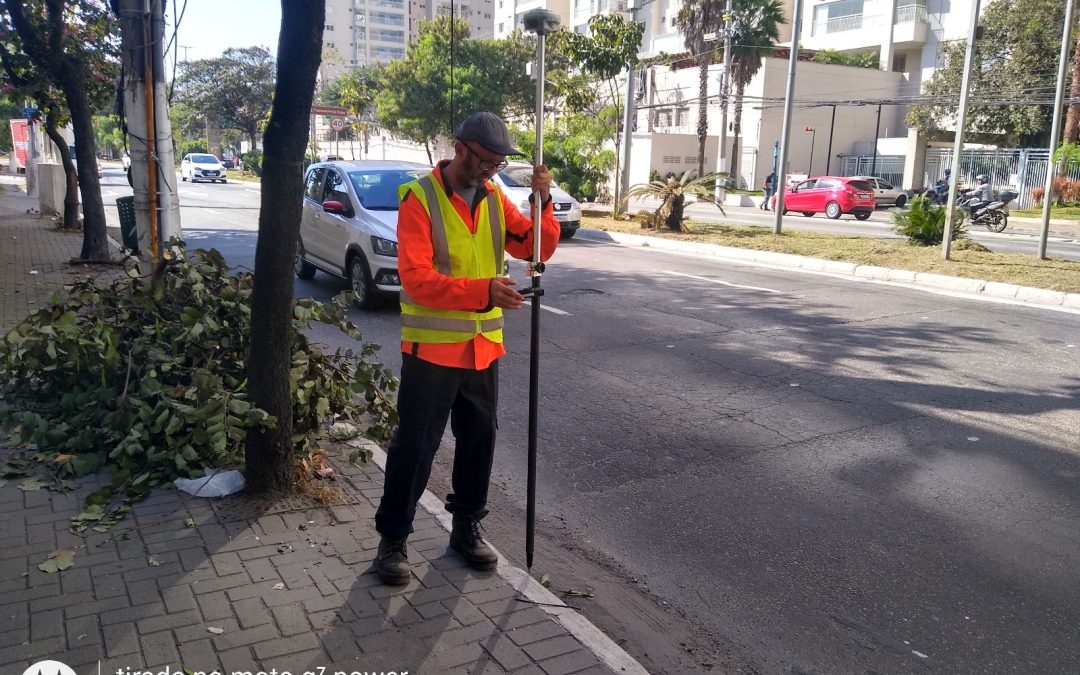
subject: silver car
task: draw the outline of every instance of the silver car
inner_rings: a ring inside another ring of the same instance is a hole
[[[869,176],[855,176],[854,178],[866,181],[872,186],[874,192],[875,202],[877,206],[891,206],[902,207],[910,200],[911,192],[895,186],[881,178]]]
[[[528,199],[531,194],[531,181],[533,166],[525,163],[512,163],[492,177],[509,199],[524,215],[531,215],[531,206]],[[553,183],[550,191],[552,199],[554,215],[560,226],[561,239],[570,239],[580,227],[582,214],[580,203],[557,185]]]
[[[300,235],[295,258],[295,274],[302,279],[311,279],[317,270],[349,281],[361,308],[369,309],[375,306],[381,296],[399,292],[397,225],[399,201],[397,188],[428,173],[432,167],[411,162],[389,161],[331,161],[311,165],[305,175],[305,189]]]

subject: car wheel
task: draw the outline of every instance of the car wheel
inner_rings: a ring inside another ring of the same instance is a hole
[[[362,309],[372,309],[376,303],[376,292],[368,270],[368,266],[361,253],[354,253],[349,261],[348,270],[350,285],[356,296],[356,303]]]
[[[807,217],[811,217],[815,215],[815,212],[811,211],[803,211],[802,214],[803,215]]]
[[[301,279],[307,280],[314,277],[316,269],[312,264],[306,261],[302,242],[298,242],[296,253],[294,257],[294,270],[297,277]]]
[[[221,182],[222,183],[224,184],[227,183],[227,179],[222,179]]]
[[[565,240],[572,239],[577,231],[575,230],[565,230],[560,232],[560,240]]]
[[[786,216],[789,212],[787,209],[784,209],[782,215]]]
[[[839,219],[842,214],[842,210],[839,204],[835,202],[830,202],[826,205],[825,212],[828,218],[833,219]]]
[[[907,202],[907,196],[904,194],[896,196],[895,205],[898,208],[902,208]]]
[[[871,214],[870,212],[857,212],[853,214],[858,220],[863,221],[867,220]]]
[[[182,181],[186,182],[188,179],[187,177],[182,174],[181,175]]]

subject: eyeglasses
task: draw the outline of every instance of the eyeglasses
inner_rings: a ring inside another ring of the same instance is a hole
[[[463,143],[469,153],[473,155],[478,160],[480,169],[489,170],[493,169],[500,171],[508,166],[508,161],[504,159],[504,160],[497,162],[485,159],[477,153],[467,144]]]

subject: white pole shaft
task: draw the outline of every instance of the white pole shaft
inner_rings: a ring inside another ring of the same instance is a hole
[[[536,73],[537,77],[536,102],[536,143],[534,159],[534,165],[543,165],[543,133],[546,48],[546,37],[541,32],[538,36],[537,61]],[[532,210],[534,239],[533,266],[533,276],[539,276],[540,272],[536,265],[541,259],[541,222],[542,202],[540,192],[536,191],[533,196]],[[539,302],[535,298],[533,302]]]
[[[621,157],[621,168],[618,192],[616,196],[615,213],[622,213],[625,196],[629,189],[630,163],[630,158],[635,101],[634,89],[635,85],[635,66],[628,67],[623,126]]]
[[[1039,259],[1047,259],[1046,253],[1052,197],[1052,186],[1056,168],[1053,156],[1059,142],[1067,68],[1072,44],[1070,39],[1072,26],[1072,16],[1074,0],[1066,0],[1064,21],[1057,79],[1052,123],[1050,137],[1047,171],[1042,209],[1038,253]]]
[[[946,216],[942,247],[942,258],[948,260],[950,255],[954,215],[956,206],[957,186],[960,178],[959,174],[969,98],[969,87],[973,65],[980,4],[980,0],[974,0],[971,14],[962,80],[956,126],[950,181],[946,209]]]
[[[801,20],[802,0],[794,0],[794,11],[791,46],[783,119],[779,164],[778,172],[776,180],[776,196],[774,216],[774,233],[779,235],[782,231],[782,220],[784,209],[784,191],[786,187],[787,164],[790,145],[791,120],[795,81],[796,66],[798,58],[798,47],[801,28]]]

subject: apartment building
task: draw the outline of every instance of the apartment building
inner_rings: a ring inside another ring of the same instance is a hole
[[[966,38],[973,0],[805,0],[801,44],[808,49],[832,49],[851,54],[873,52],[879,53],[881,69],[905,74],[910,84],[908,91],[917,93],[920,87],[941,64],[940,50],[943,42]]]
[[[421,21],[451,14],[451,1],[455,16],[469,20],[471,36],[477,38],[491,38],[494,20],[493,0],[326,0],[326,24],[324,30],[324,60],[321,77],[328,81],[357,66],[378,64],[404,57],[407,44],[417,36]]]

